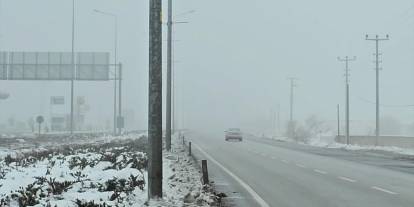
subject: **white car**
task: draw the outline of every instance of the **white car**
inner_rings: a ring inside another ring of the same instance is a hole
[[[229,129],[225,131],[225,141],[234,140],[242,141],[243,140],[243,136],[241,130],[238,128],[229,128]]]

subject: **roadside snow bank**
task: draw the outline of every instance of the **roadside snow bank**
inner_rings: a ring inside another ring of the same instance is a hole
[[[210,186],[203,185],[201,181],[201,173],[199,167],[192,157],[188,157],[188,153],[177,137],[172,137],[172,152],[164,152],[163,161],[164,173],[163,178],[164,198],[159,201],[152,201],[148,204],[151,206],[157,206],[179,207],[183,206],[188,207],[202,207],[219,206],[218,202],[218,198],[214,193]]]
[[[368,150],[383,151],[390,152],[403,155],[414,155],[414,149],[403,148],[388,146],[368,146],[352,145],[348,145],[340,143],[335,142],[335,138],[331,136],[332,137],[327,137],[313,138],[309,140],[307,144],[318,147],[334,148],[338,148],[348,150]]]
[[[368,146],[352,145],[348,145],[340,143],[337,143],[334,136],[322,136],[320,137],[314,137],[307,140],[307,142],[299,142],[287,137],[267,137],[265,138],[283,142],[292,142],[304,145],[308,145],[318,147],[337,149],[351,150],[382,151],[389,152],[397,154],[406,155],[413,155],[414,157],[414,149],[396,147],[388,146]]]

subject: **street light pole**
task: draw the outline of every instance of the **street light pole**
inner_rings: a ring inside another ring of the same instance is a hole
[[[173,21],[176,17],[185,15],[196,12],[192,10],[173,16],[173,7],[172,0],[168,0],[168,17],[167,26],[168,30],[167,41],[167,105],[166,110],[167,108],[166,117],[166,147],[168,151],[171,150],[171,134],[174,134],[176,129],[176,115],[176,108],[175,108],[177,92],[176,91],[176,77],[175,68],[173,62],[174,62],[173,51],[174,50],[173,45],[173,24],[186,24],[190,22],[184,21]]]
[[[172,117],[171,107],[172,97],[172,46],[172,28],[173,24],[172,19],[172,0],[168,0],[168,20],[167,24],[168,28],[167,45],[167,93],[166,120],[166,150],[169,151],[171,150],[171,139]]]
[[[114,18],[114,69],[114,104],[113,125],[113,132],[115,136],[117,134],[117,85],[118,73],[117,75],[118,69],[117,51],[118,49],[118,16],[115,14],[95,9],[94,12]],[[119,86],[119,99],[121,99],[121,86]],[[121,116],[121,106],[119,102],[119,116]],[[121,133],[121,126],[118,126],[119,128],[119,133]]]
[[[118,129],[118,133],[120,136],[122,132],[122,128],[124,128],[124,120],[122,116],[122,76],[122,65],[120,62],[118,65],[119,69],[118,67],[119,74],[118,75],[119,83],[118,90],[119,88],[118,97],[118,114],[119,118]]]
[[[72,136],[74,129],[74,85],[75,67],[75,59],[74,55],[75,55],[74,51],[75,37],[75,0],[72,0],[72,41],[71,60],[72,67],[71,86],[71,101],[70,128],[70,133]]]

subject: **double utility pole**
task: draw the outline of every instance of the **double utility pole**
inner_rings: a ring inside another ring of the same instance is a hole
[[[149,199],[153,199],[162,198],[162,172],[163,174],[162,165],[162,0],[150,0],[149,11],[149,92],[148,125],[149,155],[148,178],[148,195]]]
[[[166,150],[169,151],[171,150],[171,139],[172,117],[172,85],[172,31],[173,27],[172,12],[172,0],[168,0],[168,20],[167,24],[168,28],[167,43],[167,98],[166,103],[167,101],[166,112]]]
[[[346,100],[345,113],[346,125],[345,130],[346,142],[348,146],[350,143],[350,133],[349,108],[349,75],[350,77],[349,70],[349,62],[351,61],[355,61],[356,59],[356,57],[350,58],[347,56],[344,58],[342,58],[338,57],[338,60],[342,62],[345,62],[345,76],[346,92],[346,96],[345,94]]]
[[[368,34],[367,36],[366,34],[366,40],[373,41],[375,41],[376,47],[376,51],[374,55],[375,55],[376,59],[376,69],[375,67],[376,73],[376,131],[375,129],[376,140],[375,145],[378,145],[378,142],[380,134],[380,111],[379,107],[380,103],[379,96],[379,69],[380,71],[379,62],[380,64],[379,57],[380,53],[379,52],[379,42],[389,40],[389,35],[385,35],[387,36],[385,38],[381,38],[377,35],[376,34],[375,38],[369,38]]]

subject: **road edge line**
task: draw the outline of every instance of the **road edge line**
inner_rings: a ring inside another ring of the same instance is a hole
[[[236,175],[232,173],[232,172],[217,161],[206,152],[200,147],[196,144],[193,145],[207,158],[212,162],[218,166],[224,171],[241,185],[254,199],[261,207],[270,207],[270,205],[262,198],[246,183],[240,178]]]

